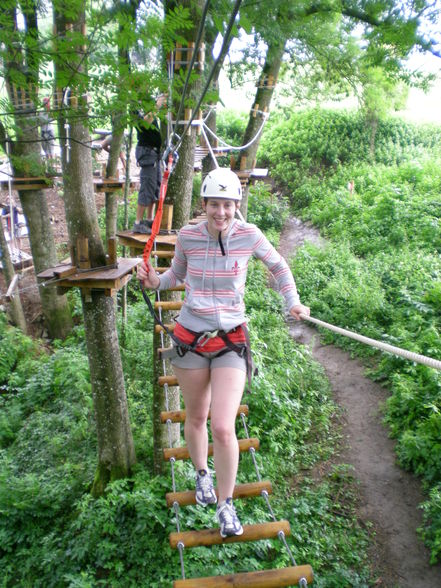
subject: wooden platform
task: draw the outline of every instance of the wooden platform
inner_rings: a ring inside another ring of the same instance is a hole
[[[135,251],[142,251],[150,236],[146,234],[134,233],[130,229],[125,231],[118,231],[116,234],[120,245],[126,246]],[[155,240],[157,249],[174,249],[176,244],[177,236],[176,232],[169,234],[159,234]]]
[[[75,287],[87,290],[104,290],[107,295],[112,295],[130,281],[135,269],[139,264],[141,260],[137,258],[119,258],[117,261],[117,267],[115,268],[79,271],[76,267],[70,264],[60,264],[37,274],[37,279],[41,281],[57,279],[57,287],[65,288],[69,289]]]
[[[124,189],[125,183],[125,178],[95,178],[94,176],[93,181],[94,189],[97,193],[121,191]],[[130,180],[128,189],[132,191],[139,188],[139,181]]]
[[[15,177],[11,178],[11,186],[13,190],[23,191],[24,190],[30,190],[49,189],[53,187],[53,179],[50,177],[41,176],[43,177]],[[0,189],[5,190],[9,190],[9,181],[3,179],[0,183]]]

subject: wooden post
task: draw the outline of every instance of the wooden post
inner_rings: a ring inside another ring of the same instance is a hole
[[[171,204],[164,204],[163,209],[163,214],[161,222],[160,228],[164,230],[171,231],[172,227],[173,211],[173,205]]]
[[[175,58],[174,65],[174,69],[177,70],[181,67],[182,53],[182,46],[180,43],[176,43]]]
[[[117,242],[115,237],[113,237],[108,239],[108,252],[107,261],[108,265],[115,265],[117,262]]]
[[[91,267],[90,263],[88,245],[88,239],[85,237],[78,237],[77,242],[77,264],[80,269],[88,269]]]

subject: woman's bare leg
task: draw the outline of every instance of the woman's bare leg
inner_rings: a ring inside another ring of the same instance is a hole
[[[239,457],[239,451],[235,428],[237,412],[243,393],[246,375],[244,371],[236,368],[224,367],[213,369],[211,373],[211,426],[214,448],[214,461],[220,502],[232,496],[236,479]]]
[[[198,369],[187,369],[174,366],[174,372],[178,380],[180,389],[183,396],[186,412],[186,418],[184,428],[184,435],[191,459],[196,470],[204,469],[208,470],[207,463],[208,443],[207,420],[210,404],[211,395],[210,392],[210,371],[208,368]]]

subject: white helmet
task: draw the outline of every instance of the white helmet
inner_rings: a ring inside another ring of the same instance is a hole
[[[230,168],[216,168],[207,174],[201,186],[201,197],[206,198],[222,198],[240,201],[242,198],[242,189],[240,181],[237,175]]]

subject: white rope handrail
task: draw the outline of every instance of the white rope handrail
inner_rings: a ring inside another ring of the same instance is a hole
[[[219,137],[206,125],[204,121],[202,121],[203,126],[208,132],[211,136],[217,140],[222,144],[222,148],[216,148],[213,150],[220,150],[222,151],[227,150],[231,150],[240,151],[245,149],[252,145],[255,142],[262,132],[265,124],[268,117],[268,113],[263,113],[267,115],[264,116],[260,127],[253,138],[247,144],[240,146],[233,146],[228,144]]]
[[[328,329],[336,333],[353,339],[379,349],[402,357],[409,360],[437,369],[441,370],[441,361],[413,352],[385,343],[333,325],[302,313],[300,314],[300,318],[308,321]]]

